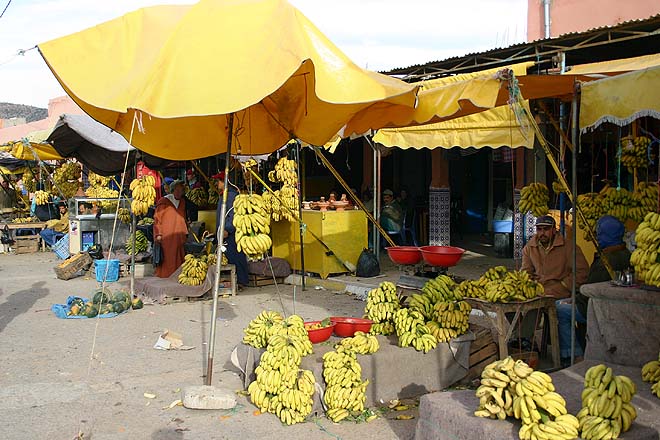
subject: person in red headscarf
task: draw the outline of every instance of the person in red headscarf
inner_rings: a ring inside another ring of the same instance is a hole
[[[184,245],[186,241],[188,231],[186,219],[186,204],[184,196],[185,189],[183,182],[179,180],[172,183],[171,188],[171,193],[163,197],[157,201],[153,227],[154,241],[160,244],[162,251],[162,263],[155,268],[155,275],[162,278],[167,278],[181,266],[184,260],[185,254]]]

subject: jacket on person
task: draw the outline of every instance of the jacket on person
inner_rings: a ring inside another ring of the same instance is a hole
[[[553,242],[547,251],[538,243],[536,234],[523,248],[522,269],[533,275],[538,275],[538,281],[544,286],[546,295],[561,298],[570,297],[573,279],[572,266],[572,246],[559,234],[555,234]],[[578,287],[586,282],[588,273],[589,267],[579,246],[576,249],[576,281]]]
[[[46,221],[46,227],[52,229],[56,232],[61,233],[67,233],[69,228],[69,216],[68,212],[61,216],[60,220],[54,219]]]

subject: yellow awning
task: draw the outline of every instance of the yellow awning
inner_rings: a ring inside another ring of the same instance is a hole
[[[606,122],[612,123],[621,126],[629,124],[639,117],[650,116],[660,119],[660,66],[628,73],[583,84],[582,88],[580,110],[580,126],[582,131],[591,130]]]
[[[601,74],[626,72],[643,69],[660,65],[660,54],[654,54],[643,56],[595,63],[583,64],[574,66],[564,74],[573,75],[580,75]]]
[[[439,123],[396,129],[383,129],[378,131],[374,137],[374,141],[389,147],[398,147],[404,149],[412,148],[416,149],[427,148],[449,148],[456,147],[467,148],[471,147],[476,148],[490,147],[495,148],[506,146],[514,148],[518,147],[533,148],[534,142],[534,133],[530,126],[523,128],[519,125],[513,112],[509,106],[501,106],[484,112]],[[526,107],[529,103],[525,102]]]
[[[38,143],[30,142],[28,146],[22,141],[19,141],[12,143],[12,147],[10,154],[18,159],[25,160],[64,160],[51,145],[43,143]]]

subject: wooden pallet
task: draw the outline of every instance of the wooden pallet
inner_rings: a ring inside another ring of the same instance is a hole
[[[471,343],[469,362],[470,367],[466,376],[462,382],[468,382],[480,376],[485,366],[498,359],[498,348],[492,336],[490,329],[480,326],[472,325],[471,330],[475,333],[476,339]]]
[[[276,283],[281,285],[284,281],[284,277],[277,277],[273,278],[272,276],[262,276],[251,274],[249,276],[249,287],[259,287],[264,286],[273,285]]]

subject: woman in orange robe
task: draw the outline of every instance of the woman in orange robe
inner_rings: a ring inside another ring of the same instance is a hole
[[[184,184],[180,181],[174,181],[172,185],[171,193],[163,197],[157,202],[154,217],[154,223],[153,228],[154,240],[161,245],[163,255],[161,264],[155,268],[155,275],[162,278],[167,278],[179,268],[183,262],[185,257],[184,244],[186,241],[188,232],[185,213],[186,211],[184,195]]]

